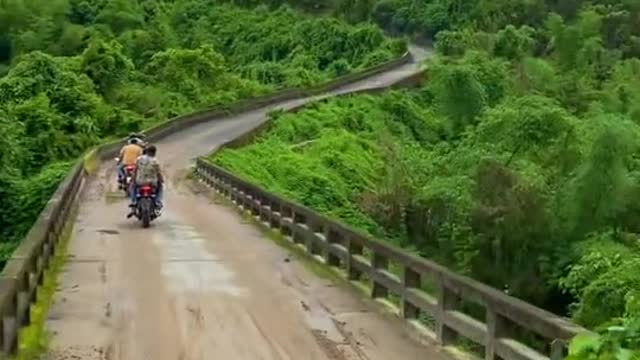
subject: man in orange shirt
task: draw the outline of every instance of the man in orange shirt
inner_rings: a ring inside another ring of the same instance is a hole
[[[143,154],[143,149],[138,143],[138,138],[132,138],[127,145],[123,146],[120,152],[118,166],[118,179],[120,184],[124,179],[125,175],[124,170],[125,166],[130,165],[135,165],[138,158],[140,156]]]

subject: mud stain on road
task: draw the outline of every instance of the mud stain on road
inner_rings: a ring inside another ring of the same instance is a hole
[[[328,311],[327,307],[318,302],[309,304],[305,301],[301,301],[301,306],[306,316],[305,318],[317,343],[325,353],[330,360],[369,360],[365,352],[360,349],[360,345],[350,332],[346,331],[344,327],[345,323],[336,319],[332,311]]]
[[[221,293],[237,297],[248,295],[248,290],[234,284],[234,273],[226,267],[220,259],[209,252],[205,246],[205,240],[193,227],[169,222],[170,213],[164,213],[167,230],[153,234],[153,241],[162,253],[162,273],[167,278],[170,290],[175,293],[191,292],[206,293]]]

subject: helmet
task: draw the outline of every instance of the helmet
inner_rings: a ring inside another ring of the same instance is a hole
[[[128,139],[137,138],[141,140],[144,139],[145,136],[143,134],[139,133],[133,133],[133,132],[129,134]]]
[[[130,133],[127,139],[127,143],[130,144],[135,144],[142,145],[144,137],[144,135],[136,133]]]

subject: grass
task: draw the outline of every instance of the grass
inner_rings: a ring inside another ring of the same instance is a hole
[[[66,263],[67,255],[67,249],[73,228],[73,221],[70,220],[76,217],[76,209],[71,213],[55,249],[55,253],[51,261],[49,266],[45,271],[42,285],[37,290],[38,295],[36,303],[32,304],[30,308],[31,323],[20,331],[19,337],[18,352],[13,360],[33,360],[41,358],[47,351],[50,339],[50,335],[47,330],[46,324],[48,313],[58,286],[58,276]]]

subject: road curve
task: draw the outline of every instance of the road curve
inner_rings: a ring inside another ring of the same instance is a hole
[[[406,334],[400,322],[372,310],[371,304],[355,295],[348,289],[316,276],[242,219],[235,211],[197,193],[184,179],[186,169],[195,157],[206,153],[219,144],[265,121],[266,112],[276,107],[291,107],[314,98],[286,102],[191,128],[158,143],[159,158],[169,179],[166,192],[166,210],[150,229],[142,229],[137,221],[125,220],[126,200],[115,191],[113,163],[102,164],[98,174],[90,179],[85,186],[69,247],[69,260],[60,278],[60,284],[46,324],[52,336],[48,359],[160,360],[260,359],[271,360],[385,360],[446,359],[438,350],[420,345]],[[334,94],[387,84],[414,72],[418,66],[414,63],[337,90]],[[427,54],[419,49],[415,52],[418,62]]]

